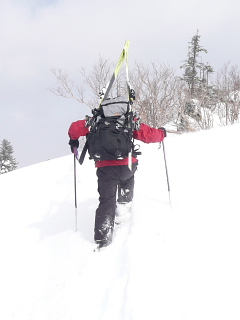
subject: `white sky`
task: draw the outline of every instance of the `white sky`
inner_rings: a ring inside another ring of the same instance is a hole
[[[117,60],[125,40],[131,40],[129,55],[130,64],[136,61],[146,63],[157,60],[162,63],[166,63],[175,68],[180,72],[179,67],[187,56],[188,43],[198,28],[201,36],[200,44],[208,50],[208,54],[203,56],[203,61],[209,62],[216,71],[221,68],[224,63],[229,61],[240,66],[239,44],[240,16],[240,2],[236,0],[195,0],[167,0],[59,0],[54,1],[38,0],[3,0],[0,5],[0,73],[1,77],[0,94],[0,141],[6,139],[10,141],[14,149],[14,154],[21,167],[68,154],[69,152],[67,131],[70,124],[89,113],[88,108],[81,105],[73,100],[56,97],[46,89],[54,87],[55,80],[50,71],[51,67],[61,68],[73,72],[73,76],[77,79],[78,75],[77,69],[84,66],[88,71],[100,55],[113,61]]]

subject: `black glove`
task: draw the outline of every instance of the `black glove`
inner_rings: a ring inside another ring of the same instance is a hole
[[[70,139],[69,143],[71,150],[72,153],[74,153],[74,148],[78,148],[79,146],[79,142],[77,138],[76,140]]]
[[[157,129],[161,129],[164,133],[164,137],[168,136],[167,135],[166,129],[164,127],[161,127]]]

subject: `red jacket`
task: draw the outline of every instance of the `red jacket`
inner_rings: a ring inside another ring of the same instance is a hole
[[[145,124],[141,123],[139,131],[135,130],[134,130],[133,134],[133,138],[141,141],[147,143],[154,143],[163,141],[164,137],[164,133],[163,130],[159,129],[152,128]],[[86,136],[89,132],[89,127],[85,127],[86,121],[84,120],[78,120],[80,121],[73,122],[70,127],[68,133],[70,138],[74,140],[78,139],[82,136]],[[118,160],[109,160],[97,161],[96,163],[96,167],[112,166],[119,165],[127,165],[128,163],[128,158],[124,158],[126,159]],[[132,157],[132,163],[136,162],[137,160],[136,158]]]

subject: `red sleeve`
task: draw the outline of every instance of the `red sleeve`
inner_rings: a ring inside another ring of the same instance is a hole
[[[164,132],[160,129],[158,129],[152,128],[147,125],[143,123],[140,125],[140,129],[137,131],[136,129],[133,133],[133,138],[144,142],[147,143],[152,143],[159,142],[163,141],[164,137]]]
[[[72,123],[68,131],[68,134],[71,139],[75,140],[82,136],[86,136],[89,132],[89,128],[85,126],[86,122],[85,120],[79,120],[77,121]]]

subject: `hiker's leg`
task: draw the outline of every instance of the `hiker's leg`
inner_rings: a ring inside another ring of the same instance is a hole
[[[116,194],[118,182],[118,177],[116,166],[109,166],[107,167],[97,168],[98,183],[99,201],[99,205],[96,211],[95,222],[95,227],[94,232],[95,230],[94,241],[105,241],[108,243],[110,243],[112,239],[112,235],[114,227],[114,223],[116,207]]]
[[[134,175],[137,168],[137,162],[132,164],[132,170],[129,169],[128,166],[121,166],[121,169],[120,180],[118,184],[118,197],[117,202],[120,203],[127,203],[132,201],[133,200],[134,190]]]

